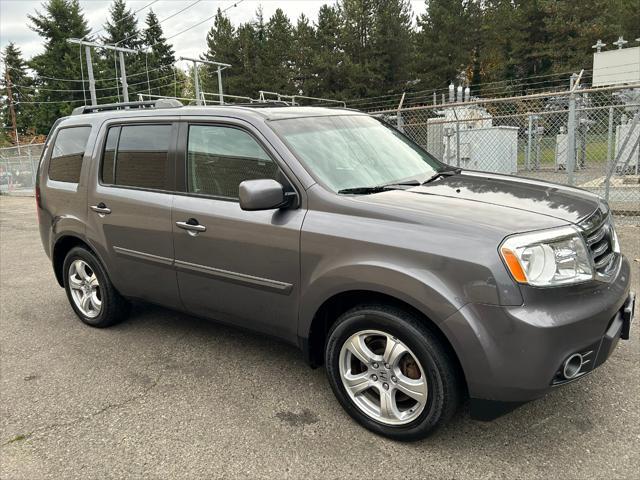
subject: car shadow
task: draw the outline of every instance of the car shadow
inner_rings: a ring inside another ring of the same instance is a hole
[[[334,398],[322,368],[313,370],[305,363],[299,350],[283,341],[234,326],[230,326],[144,303],[135,303],[129,319],[111,329],[119,334],[141,336],[149,343],[172,337],[176,342],[165,350],[159,359],[168,369],[201,378],[214,377],[217,371],[219,356],[215,362],[207,362],[206,358],[214,352],[225,351],[223,361],[233,365],[250,365],[259,363],[262,367],[278,371],[281,378],[278,385],[269,384],[269,388],[282,388],[281,399],[292,393],[289,387],[303,381],[311,381],[312,391],[307,390],[309,398],[292,400],[293,404],[314,404],[313,417],[319,416],[325,423],[336,424],[351,420]],[[437,452],[441,454],[464,451],[485,452],[490,456],[504,456],[503,460],[528,455],[529,449],[534,448],[539,452],[547,449],[551,455],[563,438],[592,435],[596,422],[588,413],[594,394],[593,390],[600,382],[599,375],[606,376],[605,365],[583,380],[552,391],[544,397],[524,405],[510,413],[491,422],[481,422],[470,419],[468,401],[447,425],[426,439],[404,445],[378,436],[379,442],[390,442],[412,450]],[[301,413],[273,412],[273,417],[295,426],[304,425],[312,415],[306,409]],[[259,375],[253,381],[261,382]]]

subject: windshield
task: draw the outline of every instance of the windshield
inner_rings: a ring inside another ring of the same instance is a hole
[[[373,118],[365,115],[334,116],[299,118],[273,121],[269,124],[281,136],[303,164],[323,183],[335,192],[356,188],[379,186],[407,180],[417,180],[421,182],[430,177],[441,168],[442,164],[407,139],[403,135]]]

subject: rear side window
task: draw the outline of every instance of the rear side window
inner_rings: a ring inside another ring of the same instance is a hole
[[[57,135],[52,149],[52,153],[49,165],[49,179],[56,181],[74,183],[79,182],[83,158],[91,130],[90,126],[84,126],[80,127],[73,127],[61,129]]]
[[[187,168],[188,178],[188,192],[204,194],[234,199],[238,198],[239,185],[243,180],[262,179],[276,179],[279,171],[278,167],[270,158],[265,151],[252,136],[245,132],[236,128],[217,126],[205,126],[193,125],[189,127]]]
[[[109,128],[106,141],[101,170],[102,183],[124,186],[164,190],[173,188],[168,184],[168,155],[172,125],[128,125]]]

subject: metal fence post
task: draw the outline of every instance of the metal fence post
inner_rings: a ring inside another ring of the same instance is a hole
[[[527,144],[527,148],[525,154],[525,168],[527,171],[531,170],[531,165],[530,161],[531,157],[531,150],[532,134],[533,118],[531,113],[528,113],[528,125]]]
[[[461,162],[460,149],[460,123],[457,112],[455,107],[454,106],[453,111],[456,121],[456,167],[460,167]]]
[[[397,109],[397,128],[400,132],[404,133],[404,120],[402,114],[402,110],[403,104],[405,97],[405,92],[403,92],[402,96]]]
[[[607,173],[612,161],[613,149],[613,123],[614,109],[612,105],[609,109],[608,129],[607,144],[607,155],[605,169],[605,174]],[[609,198],[610,182],[610,177],[606,175],[605,182],[605,198],[608,202]]]
[[[32,188],[35,188],[36,178],[35,170],[34,170],[31,146],[29,146],[28,151],[28,156],[31,174],[32,180]]]
[[[576,111],[576,99],[573,91],[575,87],[576,75],[572,74],[570,82],[571,91],[569,99],[568,124],[567,127],[567,150],[566,154],[567,184],[573,187],[574,183],[574,173],[576,156],[575,153]]]

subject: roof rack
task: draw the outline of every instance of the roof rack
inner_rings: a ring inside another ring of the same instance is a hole
[[[229,103],[223,106],[239,107],[260,108],[282,107],[292,106],[287,103],[283,101],[271,101],[269,102],[262,102],[240,103]],[[211,106],[216,106],[215,104]]]
[[[139,108],[137,109],[153,108],[157,109],[162,108],[177,108],[183,106],[181,102],[175,99],[157,99],[159,100],[147,101],[127,102],[107,104],[97,105],[86,105],[75,108],[72,112],[72,115],[78,115],[106,111]]]

